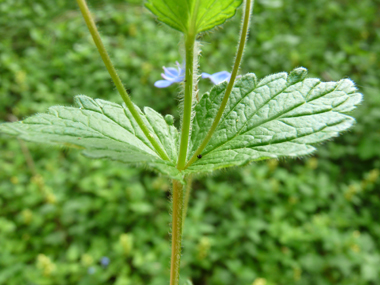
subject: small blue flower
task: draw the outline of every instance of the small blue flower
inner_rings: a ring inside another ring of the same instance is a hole
[[[207,73],[203,73],[201,74],[202,78],[209,78],[215,85],[220,83],[224,81],[225,81],[229,82],[231,75],[232,74],[226,71],[220,71],[222,72],[218,72],[211,75]]]
[[[100,262],[103,267],[107,267],[109,265],[110,261],[110,259],[108,257],[104,256],[103,256],[100,261]]]
[[[88,269],[88,273],[89,275],[93,275],[96,271],[95,267],[89,267]]]
[[[178,62],[176,62],[177,68],[177,69],[170,67],[169,68],[163,67],[165,73],[160,74],[164,80],[159,80],[155,82],[154,86],[160,88],[164,88],[170,86],[171,84],[180,82],[184,80],[185,75],[185,71]]]

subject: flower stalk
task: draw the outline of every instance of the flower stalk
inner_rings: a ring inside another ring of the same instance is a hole
[[[217,127],[223,114],[225,108],[227,104],[229,96],[230,95],[238,72],[243,54],[248,33],[249,28],[250,18],[252,8],[254,0],[245,0],[243,20],[240,35],[240,39],[235,60],[230,80],[228,84],[220,107],[211,127],[203,141],[187,163],[184,168],[185,169],[189,167],[193,163],[197,160],[197,156],[200,155],[209,142]]]
[[[179,154],[177,166],[178,170],[183,170],[186,163],[188,144],[190,135],[190,131],[192,112],[192,103],[194,88],[194,67],[195,45],[195,34],[190,33],[185,36],[185,48],[186,56],[185,79],[184,102],[183,114],[182,123],[181,138]]]
[[[91,34],[96,46],[105,65],[117,89],[131,114],[160,157],[164,160],[170,161],[170,160],[166,153],[154,138],[145,124],[142,119],[131,100],[116,71],[106,50],[102,41],[99,33],[97,29],[93,18],[85,0],[77,0],[78,5],[80,9],[87,26]]]

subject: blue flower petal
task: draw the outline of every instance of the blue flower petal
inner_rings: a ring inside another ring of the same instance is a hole
[[[179,72],[179,76],[184,76],[185,74],[185,63],[182,64],[182,67],[178,62],[177,60],[176,62],[177,68]]]
[[[110,260],[107,256],[103,256],[100,261],[101,265],[105,267],[107,267],[109,265],[110,261]]]
[[[155,82],[154,85],[156,87],[160,88],[164,88],[170,86],[173,82],[174,81],[163,80],[159,80]]]
[[[225,71],[220,71],[222,72],[218,72],[211,75],[207,73],[202,73],[202,78],[209,78],[214,84],[218,84],[224,81],[226,81],[228,82],[231,76],[231,75],[229,72]]]
[[[164,80],[160,80],[155,82],[154,86],[160,88],[164,88],[169,86],[173,83],[180,82],[184,80],[185,75],[185,71],[178,62],[176,62],[177,68],[178,69],[176,69],[172,67],[166,68],[165,66],[163,67],[164,71],[161,75]]]
[[[167,67],[163,67],[164,71],[166,76],[174,78],[174,77],[178,77],[179,73],[180,72],[176,69],[172,67],[166,68]]]
[[[182,82],[184,80],[184,76],[181,76],[177,77],[177,78],[172,81],[174,82]]]
[[[166,74],[162,73],[161,72],[161,77],[166,80],[172,82],[174,82],[176,78],[174,77],[167,76]]]

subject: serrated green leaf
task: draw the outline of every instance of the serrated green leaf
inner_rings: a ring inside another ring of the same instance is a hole
[[[106,158],[127,163],[138,164],[143,163],[173,178],[182,180],[180,173],[175,167],[177,158],[178,132],[174,126],[169,126],[161,115],[149,108],[144,109],[145,115],[136,107],[152,135],[166,152],[171,161],[165,161],[161,159],[132,116],[128,109],[124,106],[99,99],[93,99],[83,95],[75,97],[76,107],[68,107],[56,106],[49,108],[48,113],[38,114],[19,122],[0,124],[0,133],[4,133],[17,136],[21,139],[34,142],[63,145],[83,149],[83,155],[94,158]]]
[[[214,27],[223,23],[234,15],[237,9],[241,4],[243,0],[148,0],[145,5],[152,13],[156,15],[158,19],[175,29],[186,34],[190,31],[194,32],[195,34],[212,29]]]
[[[355,121],[353,118],[341,113],[351,111],[361,101],[362,97],[351,80],[345,79],[335,82],[322,82],[318,79],[305,79],[307,72],[305,68],[298,68],[289,74],[285,73],[280,73],[268,76],[258,82],[254,74],[248,74],[239,79],[235,84],[222,118],[211,140],[202,153],[202,158],[193,163],[186,171],[187,173],[209,171],[226,167],[240,165],[253,161],[267,158],[290,157],[302,156],[311,153],[316,149],[311,145],[329,139],[352,126]],[[189,157],[195,152],[206,135],[214,119],[222,100],[227,84],[224,82],[214,87],[209,94],[205,94],[195,108],[196,113],[192,126]]]

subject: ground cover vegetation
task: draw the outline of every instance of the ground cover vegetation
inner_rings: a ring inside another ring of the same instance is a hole
[[[183,243],[185,249],[182,264],[183,281],[189,276],[195,284],[377,284],[380,279],[378,264],[380,260],[379,189],[380,95],[379,65],[380,40],[378,15],[380,3],[376,1],[263,1],[256,4],[241,74],[254,71],[258,78],[302,65],[309,69],[309,74],[327,81],[349,77],[355,81],[365,96],[364,103],[352,114],[359,122],[349,133],[321,146],[315,156],[301,160],[283,161],[269,160],[195,179]],[[168,205],[170,181],[147,170],[128,168],[115,162],[89,160],[69,149],[41,148],[37,145],[0,138],[1,147],[0,164],[0,284],[164,284],[168,279],[170,237],[167,231],[170,220]],[[1,17],[0,66],[0,120],[7,121],[24,118],[37,112],[43,112],[52,105],[73,105],[73,95],[81,94],[121,103],[119,96],[111,83],[74,2],[58,1],[35,1],[28,6],[22,1],[5,1],[0,4]],[[157,29],[157,24],[139,1],[106,1],[91,5],[104,39],[122,79],[128,78],[128,88],[134,102],[141,106],[153,106],[163,114],[178,114],[172,95],[175,88],[154,90],[155,96],[150,96],[163,66],[179,59],[178,35],[168,28]],[[229,69],[233,43],[238,33],[240,18],[236,17],[217,33],[210,33],[203,38],[203,49],[200,65],[209,68],[201,71],[211,73]],[[199,85],[204,92],[212,86],[204,81]]]

